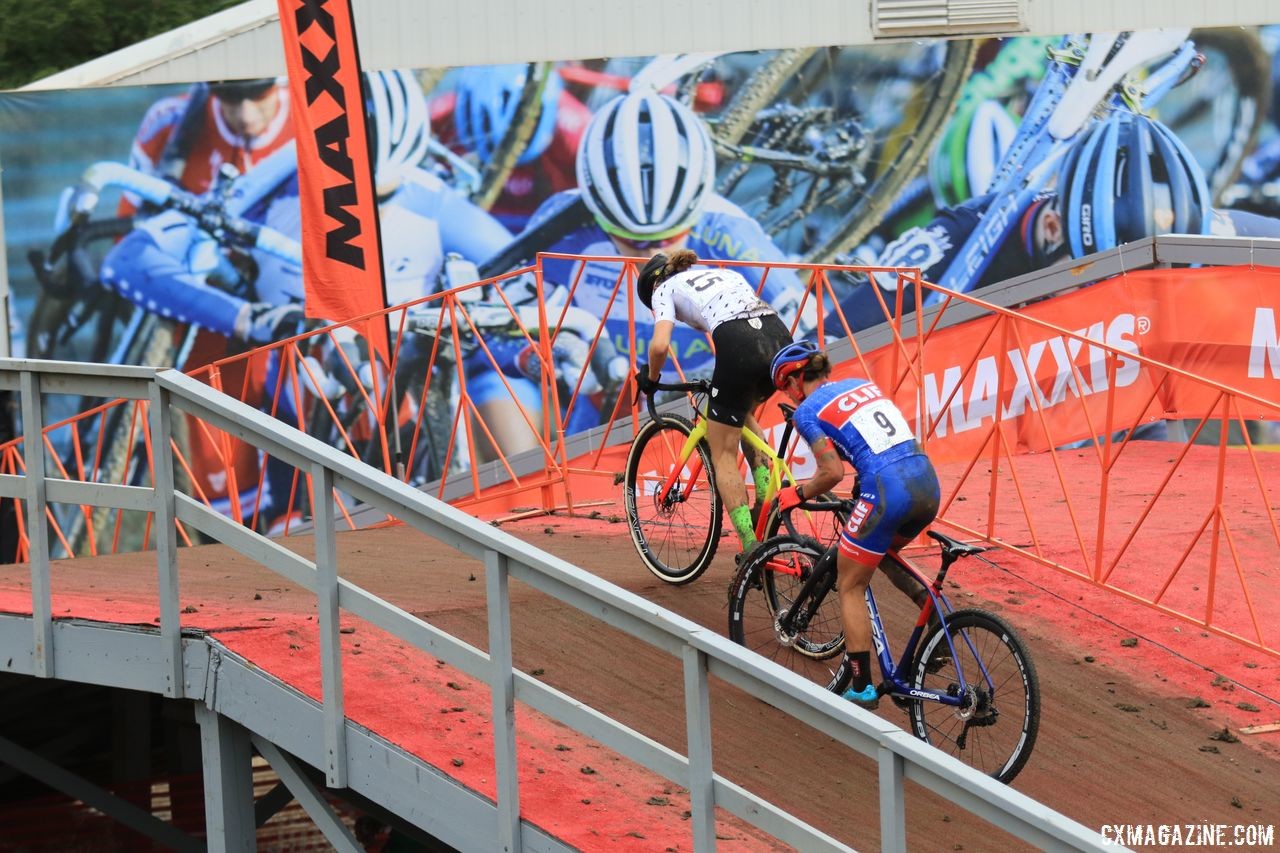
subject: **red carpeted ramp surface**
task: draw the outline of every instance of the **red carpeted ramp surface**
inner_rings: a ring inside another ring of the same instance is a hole
[[[1280,731],[1258,730],[1280,721],[1280,661],[1068,575],[994,551],[992,565],[973,558],[955,566],[947,590],[956,606],[982,606],[1001,612],[1023,633],[1039,670],[1044,706],[1039,741],[1015,787],[1090,827],[1121,823],[1275,823],[1280,815]],[[518,704],[517,729],[522,817],[582,850],[691,850],[686,791]],[[356,722],[488,796],[495,792],[488,688],[362,622],[344,620],[343,665],[347,714]],[[861,850],[879,846],[875,763],[811,731],[753,697],[712,679],[713,747],[716,771]],[[517,667],[674,749],[685,749],[681,662],[527,586],[511,583],[513,650]],[[318,639],[313,598],[219,545],[179,552],[183,628],[204,630],[229,649],[314,698],[320,697]],[[479,648],[488,646],[483,566],[400,526],[338,534],[340,575]],[[595,509],[592,518],[540,517],[505,524],[507,531],[697,622],[723,632],[733,549],[728,538],[708,574],[689,587],[667,587],[645,572],[633,550],[618,508]],[[55,562],[52,573],[55,617],[152,626],[159,617],[153,554]],[[1020,849],[1019,844],[945,800],[908,784],[907,817],[909,849]],[[721,812],[717,847],[724,850],[780,850],[774,841]],[[0,611],[30,613],[29,587],[22,565],[0,573]],[[1047,492],[1055,470],[1047,457],[1028,457],[1021,471],[1029,490]],[[1073,536],[1048,513],[1036,519],[1039,541],[1069,550]],[[889,627],[905,624],[910,615],[892,590],[878,596]],[[1113,498],[1112,512],[1133,513],[1142,500],[1137,487]],[[1275,630],[1275,586],[1259,610]],[[886,701],[878,714],[905,727],[905,716]],[[1264,550],[1269,531],[1234,532]],[[283,543],[307,555],[311,540],[294,536]],[[1186,513],[1202,506],[1197,494],[1186,494]]]

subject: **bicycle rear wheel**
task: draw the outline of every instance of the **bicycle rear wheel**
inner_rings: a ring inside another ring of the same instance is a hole
[[[755,218],[787,255],[823,263],[861,244],[921,167],[959,98],[976,50],[974,40],[761,52],[757,66],[723,114],[709,116],[721,161],[716,189]]]
[[[1155,115],[1175,132],[1203,167],[1215,203],[1222,203],[1224,191],[1235,182],[1245,155],[1251,151],[1261,130],[1271,98],[1271,60],[1254,31],[1222,28],[1192,31],[1191,40],[1206,59],[1204,66],[1189,80],[1169,91],[1155,107]]]
[[[753,554],[753,558],[741,566],[730,587],[729,635],[732,640],[829,689],[837,688],[844,644],[838,599],[833,585],[824,592],[809,618],[790,636],[782,634],[778,620],[783,611],[796,605],[794,595],[812,571],[822,552],[813,542],[782,536],[765,541]]]
[[[969,609],[954,612],[946,621],[956,657],[954,661],[940,625],[926,637],[913,663],[910,682],[914,690],[954,696],[960,693],[957,671],[962,672],[971,701],[963,709],[925,700],[911,701],[909,712],[914,735],[1002,782],[1009,783],[1025,765],[1035,744],[1040,716],[1040,699],[1037,672],[1017,633],[1003,619],[988,611]]]
[[[676,481],[665,497],[659,496],[665,481],[677,465],[694,426],[688,419],[674,415],[665,415],[646,424],[633,441],[627,463],[624,482],[624,504],[632,540],[642,561],[655,576],[668,583],[679,585],[694,581],[708,568],[715,554],[722,527],[721,502],[715,487],[715,474],[709,447],[705,441],[700,441],[682,468]]]

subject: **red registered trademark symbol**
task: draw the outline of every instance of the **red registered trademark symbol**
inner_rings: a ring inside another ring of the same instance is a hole
[[[1150,329],[1151,325],[1150,318],[1143,316],[1137,317],[1137,331],[1141,334],[1146,334]]]

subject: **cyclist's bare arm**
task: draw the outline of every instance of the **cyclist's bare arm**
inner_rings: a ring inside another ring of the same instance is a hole
[[[803,495],[810,497],[824,494],[839,484],[845,475],[844,464],[830,439],[818,438],[810,447],[817,467],[815,474],[803,485]]]
[[[660,376],[661,370],[667,360],[674,323],[673,321],[665,320],[655,322],[649,348],[649,355],[648,366],[650,378],[656,381]]]

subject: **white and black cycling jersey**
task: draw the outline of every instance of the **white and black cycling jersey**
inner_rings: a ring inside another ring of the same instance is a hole
[[[690,327],[710,333],[724,322],[774,313],[772,308],[757,296],[755,289],[741,274],[731,270],[717,268],[713,269],[691,269],[668,278],[655,288],[652,297],[652,306],[655,322],[679,320]]]

